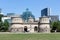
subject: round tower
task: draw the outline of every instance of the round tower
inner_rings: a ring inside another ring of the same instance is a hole
[[[50,33],[50,21],[49,17],[41,17],[39,21],[40,21],[39,28],[40,28],[40,32],[46,33]]]

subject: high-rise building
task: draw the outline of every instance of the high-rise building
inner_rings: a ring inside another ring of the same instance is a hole
[[[41,10],[41,17],[45,16],[50,18],[51,23],[52,22],[57,21],[59,21],[59,16],[57,15],[50,15],[50,10],[51,12],[50,8],[45,8]]]
[[[45,8],[41,10],[41,16],[49,16],[50,14],[50,8]]]
[[[11,16],[15,15],[15,13],[7,13],[7,16]]]
[[[1,7],[0,10],[0,14],[3,14],[2,11]]]
[[[51,23],[52,22],[59,21],[59,16],[57,15],[51,15],[49,16],[50,18]]]

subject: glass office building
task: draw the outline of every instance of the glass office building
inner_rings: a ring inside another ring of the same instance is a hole
[[[50,8],[45,8],[41,10],[41,16],[49,16],[50,14]]]

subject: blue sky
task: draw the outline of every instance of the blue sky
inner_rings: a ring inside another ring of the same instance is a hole
[[[5,14],[10,13],[22,14],[25,10],[26,8],[30,8],[28,9],[32,12],[33,16],[34,14],[36,18],[40,17],[41,13],[41,9],[46,8],[46,7],[51,8],[51,15],[59,15],[60,17],[60,0],[0,0],[0,8],[1,8],[3,13]]]

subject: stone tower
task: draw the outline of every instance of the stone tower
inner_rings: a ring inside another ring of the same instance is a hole
[[[40,25],[39,23],[40,32],[46,33],[50,33],[50,21],[49,17],[47,17],[43,16],[45,17],[40,17],[40,21],[39,19]]]
[[[11,20],[12,21],[10,29],[11,32],[23,32],[23,28],[21,24],[22,22],[23,24],[23,19],[20,17],[12,17]]]

